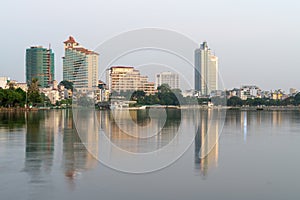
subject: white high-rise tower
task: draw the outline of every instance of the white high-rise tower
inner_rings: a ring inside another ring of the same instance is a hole
[[[210,91],[218,90],[218,57],[214,55],[208,47],[207,42],[203,42],[200,46],[200,48],[195,50],[195,90],[206,96],[210,94],[212,92]]]

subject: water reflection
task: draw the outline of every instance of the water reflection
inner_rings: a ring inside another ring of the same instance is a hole
[[[24,171],[25,171],[29,174],[31,178],[30,182],[37,183],[43,180],[44,177],[42,175],[43,173],[48,174],[51,172],[51,168],[53,163],[54,139],[53,127],[48,123],[50,118],[46,115],[50,113],[37,113],[31,112],[26,114],[26,139],[25,167]]]
[[[25,156],[24,171],[30,176],[29,183],[33,184],[44,183],[51,181],[49,177],[53,172],[54,162],[59,162],[62,167],[65,178],[72,188],[83,171],[94,168],[97,162],[87,150],[76,132],[72,117],[72,110],[62,110],[57,111],[21,112],[0,112],[1,126],[2,131],[18,130],[25,126],[26,131],[25,142]],[[218,165],[219,149],[218,135],[222,127],[220,117],[223,114],[219,110],[196,111],[187,114],[177,110],[169,110],[166,123],[162,126],[157,120],[155,129],[161,129],[161,133],[149,139],[143,139],[134,137],[124,132],[114,120],[110,112],[106,111],[100,111],[96,113],[99,121],[100,128],[104,130],[108,137],[114,144],[127,151],[137,153],[150,151],[161,148],[166,145],[173,139],[175,134],[179,131],[178,127],[188,121],[193,120],[199,122],[195,131],[195,168],[201,175],[206,176],[210,168],[214,168]],[[265,111],[261,112],[253,111],[227,111],[226,124],[231,127],[233,133],[241,134],[241,138],[246,142],[250,135],[256,132],[250,129],[256,129],[263,125],[265,130],[271,133],[274,128],[281,126],[290,127],[289,124],[298,122],[299,111],[284,112],[280,111]],[[154,122],[149,119],[149,114],[144,111],[134,111],[129,113],[131,118],[134,122],[134,126],[129,124],[125,123],[126,129],[138,135],[139,131],[139,127],[144,127]],[[89,134],[95,131],[93,124],[88,124],[88,117],[85,125],[87,134],[85,139],[89,145],[95,145],[87,149],[93,149],[93,154],[97,156],[98,148],[98,141],[97,134]],[[8,137],[9,134],[2,134],[1,138]]]
[[[197,112],[197,116],[196,121],[197,119],[199,123],[196,131],[195,142],[195,168],[199,171],[202,176],[207,176],[209,169],[218,166],[219,150],[219,135],[223,125],[222,120],[222,115],[226,111],[214,110],[203,110]]]
[[[25,156],[25,164],[24,171],[30,176],[29,183],[32,184],[46,185],[53,180],[51,180],[51,176],[53,168],[54,159],[55,160],[61,163],[66,179],[72,188],[74,188],[75,179],[80,173],[82,171],[93,168],[97,162],[90,155],[82,144],[74,127],[72,117],[72,112],[68,109],[63,111],[48,111],[30,112],[26,113],[26,133]],[[62,140],[63,144],[60,144]]]
[[[125,112],[121,111],[117,113],[107,112],[99,112],[97,117],[101,128],[104,132],[111,142],[120,148],[126,151],[134,153],[143,153],[152,152],[161,148],[169,144],[173,140],[175,136],[178,132],[178,129],[181,123],[181,110],[166,110],[166,121],[161,120],[159,115],[161,111],[156,111],[158,112],[156,118],[155,116],[150,119],[149,114],[149,110],[133,110],[129,112],[130,116]],[[118,115],[118,121],[116,122],[115,116]],[[144,137],[145,135],[150,137]]]
[[[277,127],[281,127],[290,123],[297,121],[298,117],[299,111],[239,111],[229,110],[226,114],[226,119],[225,123],[229,126],[234,130],[239,130],[243,135],[244,140],[246,143],[249,132],[254,128],[256,129],[259,127],[264,126],[266,131],[269,130],[266,128],[273,129]],[[285,119],[289,119],[290,120],[285,120]]]
[[[0,130],[3,129],[5,129],[2,131],[13,131],[24,128],[25,124],[25,113],[23,112],[8,111],[4,112],[0,111]]]
[[[50,113],[46,113],[28,112],[30,113],[25,113],[26,119],[25,159],[24,171],[29,175],[29,189],[30,195],[33,199],[37,199],[40,193],[45,193],[46,197],[47,196],[51,195],[50,188],[51,179],[50,176],[52,169],[53,165],[54,141],[54,135],[53,128],[49,122],[49,117]],[[37,186],[41,187],[39,192],[38,192],[33,188]]]
[[[76,175],[80,175],[81,171],[90,169],[94,167],[97,163],[97,162],[86,149],[79,136],[78,135],[77,131],[75,130],[75,126],[72,119],[72,114],[71,112],[67,112],[65,117],[63,118],[68,119],[65,123],[64,126],[65,127],[63,131],[64,132],[63,139],[63,146],[64,164],[65,174],[68,179],[72,181],[78,176]],[[86,124],[86,130],[90,130],[91,126],[90,124]],[[92,134],[88,134],[86,135],[92,136]],[[91,138],[92,141],[95,138]]]

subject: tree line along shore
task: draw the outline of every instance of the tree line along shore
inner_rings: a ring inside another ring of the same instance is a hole
[[[231,109],[236,109],[253,110],[258,108],[262,108],[268,110],[297,110],[300,105],[300,93],[282,100],[275,100],[267,98],[258,98],[243,100],[236,96],[227,99],[221,96],[217,96],[209,98],[184,97],[179,89],[172,89],[167,85],[162,84],[158,89],[158,93],[151,95],[146,95],[144,91],[135,91],[119,94],[112,93],[111,96],[122,96],[127,100],[136,102],[130,106],[133,107],[138,107],[148,105],[152,105],[175,106],[184,108],[195,105],[205,109],[210,104],[214,107],[227,107]],[[9,87],[8,89],[4,89],[0,88],[0,110],[32,110],[50,108],[62,108],[71,107],[72,103],[72,99],[68,99],[58,102],[54,105],[51,104],[49,98],[42,93],[39,92],[38,80],[33,80],[29,86],[27,93],[20,88]],[[109,105],[110,101],[105,103]]]

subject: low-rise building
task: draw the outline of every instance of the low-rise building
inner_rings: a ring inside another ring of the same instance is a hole
[[[227,97],[228,99],[232,97],[236,96],[240,97],[240,89],[236,88],[235,88],[231,90],[227,90]]]
[[[109,100],[109,91],[107,86],[106,83],[102,82],[104,81],[99,80],[98,82],[99,94],[97,94],[97,102],[104,102]]]
[[[10,78],[8,77],[0,77],[0,88],[4,89],[9,81],[10,81]]]
[[[297,89],[293,88],[290,88],[290,96],[293,96],[298,93]]]
[[[51,103],[51,104],[55,105],[57,101],[60,101],[61,99],[60,94],[58,90],[54,90],[53,88],[42,88],[41,87],[40,92],[45,94],[45,97],[46,95],[49,99]]]
[[[194,89],[189,89],[191,90],[186,90],[182,92],[183,97],[194,97],[196,92],[195,91]]]
[[[8,89],[11,88],[11,87],[15,89],[18,89],[19,88],[22,89],[24,91],[27,92],[28,86],[27,83],[21,83],[21,82],[19,82],[17,80],[10,80],[10,79],[8,79],[6,80],[6,84],[4,85],[4,81],[3,81],[3,85],[1,86],[0,87],[2,87],[3,89]],[[3,88],[2,86],[4,86]]]
[[[271,99],[276,100],[284,100],[282,99],[286,98],[286,96],[283,90],[281,89],[277,89],[279,90],[272,90],[271,93]]]
[[[245,85],[240,88],[240,98],[243,100],[247,100],[248,98],[252,99],[257,98],[261,98],[261,89],[258,87],[254,85]]]
[[[40,92],[45,94],[49,99],[51,103],[51,104],[55,105],[57,101],[60,101],[64,99],[71,99],[73,94],[71,89],[66,89],[64,85],[58,84],[58,82],[54,80],[53,82],[54,83],[49,86],[51,87],[44,88],[40,88]]]

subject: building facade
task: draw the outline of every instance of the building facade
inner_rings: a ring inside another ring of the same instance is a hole
[[[243,100],[258,98],[261,98],[261,89],[258,87],[254,85],[243,85],[245,86],[241,86],[240,91],[240,98]]]
[[[10,78],[8,77],[0,77],[0,88],[4,89],[9,81],[10,81]]]
[[[51,49],[44,48],[41,46],[33,46],[27,49],[26,50],[26,84],[30,84],[33,78],[37,78],[41,87],[47,87],[51,84],[54,79],[54,54]]]
[[[64,42],[65,54],[63,58],[63,80],[66,80],[72,82],[75,89],[80,90],[84,90],[90,88],[96,88],[98,85],[98,64],[99,54],[93,51],[86,49],[79,45],[71,35],[68,40]]]
[[[179,81],[179,74],[171,72],[161,72],[163,73],[156,74],[156,82],[155,86],[156,88],[163,84],[167,84],[169,85],[171,89],[178,89],[180,88]]]
[[[203,42],[200,46],[200,48],[195,50],[195,91],[200,92],[202,96],[207,96],[209,95],[211,91],[218,90],[218,57],[214,55],[208,47],[207,42]]]
[[[290,88],[290,90],[289,91],[291,92],[289,92],[290,96],[296,95],[298,92],[296,88]]]
[[[115,92],[119,92],[117,93],[123,92],[140,90],[144,91],[147,95],[154,94],[155,94],[156,91],[154,87],[154,83],[152,82],[148,82],[148,77],[146,76],[142,76],[139,71],[139,70],[134,69],[134,67],[122,66],[113,66],[106,70],[106,81],[108,85],[108,88],[110,93]]]

